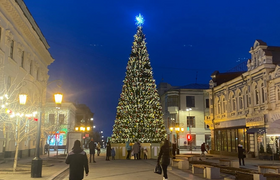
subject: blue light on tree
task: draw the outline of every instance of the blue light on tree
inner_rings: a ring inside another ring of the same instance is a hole
[[[145,20],[144,21],[144,17],[140,14],[137,16],[136,17],[136,25],[141,26],[143,25]]]

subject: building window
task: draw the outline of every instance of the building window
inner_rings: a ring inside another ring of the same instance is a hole
[[[277,89],[278,101],[280,101],[280,88]]]
[[[22,51],[21,60],[21,67],[24,68],[24,51]]]
[[[194,128],[195,128],[195,116],[187,116],[187,127]]]
[[[55,124],[55,114],[49,114],[49,123],[53,125]]]
[[[14,41],[12,39],[10,47],[10,58],[14,59],[13,58],[14,45]]]
[[[168,96],[167,101],[167,106],[178,106],[179,102],[178,104],[179,101],[178,100],[179,97],[174,95],[172,96]]]
[[[32,75],[32,60],[30,63],[30,69],[29,74]]]
[[[208,126],[205,122],[204,124],[204,128],[207,129],[209,129],[209,124]]]
[[[258,105],[259,103],[259,92],[256,84],[255,89],[255,104]]]
[[[2,27],[0,27],[0,41],[2,38],[1,39],[2,34]]]
[[[265,97],[264,88],[264,84],[262,82],[261,87],[261,93],[262,103],[266,102],[265,101]]]
[[[217,113],[218,114],[222,113],[221,112],[221,103],[219,99],[217,103],[218,104]]]
[[[191,108],[191,107],[195,107],[195,96],[186,96],[186,107]]]
[[[236,100],[234,95],[232,95],[232,111],[235,111],[236,109]]]
[[[241,92],[239,92],[239,110],[242,110],[243,108],[243,97]]]
[[[206,108],[209,108],[209,99],[207,99],[205,100],[206,106]]]
[[[11,86],[11,76],[8,76],[7,83],[7,89],[8,91]]]
[[[226,111],[226,101],[224,97],[222,100],[222,113],[225,113]]]
[[[37,69],[36,78],[38,81],[39,79],[39,69]]]
[[[59,114],[59,124],[64,124],[64,114]]]
[[[249,94],[247,89],[246,92],[246,96],[245,94],[246,98],[246,108],[250,107],[249,106]]]

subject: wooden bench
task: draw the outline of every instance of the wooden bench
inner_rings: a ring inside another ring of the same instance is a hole
[[[189,163],[189,161],[187,160],[182,160],[184,161],[179,161],[178,164],[178,169],[187,170],[190,168]]]
[[[229,167],[239,168],[239,164],[238,160],[226,159],[219,159],[219,165],[224,166],[222,165]]]
[[[209,165],[199,164],[193,164],[192,167],[192,173],[195,174],[203,174],[203,177],[207,179],[216,179],[220,178],[220,168],[214,167]]]
[[[261,173],[268,173],[269,169],[274,170],[274,171],[277,175],[280,171],[280,166],[276,166],[264,165],[258,165],[258,172]]]

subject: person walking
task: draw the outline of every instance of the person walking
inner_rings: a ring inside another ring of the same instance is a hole
[[[244,159],[245,154],[244,156],[244,150],[242,145],[240,143],[238,146],[238,152],[239,164],[241,167],[241,159],[242,161],[243,166],[245,166]]]
[[[201,161],[201,157],[204,156],[205,158],[205,153],[206,149],[205,144],[204,142],[202,145],[201,143],[201,150],[200,159]]]
[[[158,158],[157,162],[159,165],[161,161],[161,164],[163,172],[163,180],[167,180],[168,179],[167,172],[167,168],[170,163],[170,152],[169,141],[167,140],[165,140],[163,145],[160,149],[159,155]]]
[[[110,161],[109,157],[111,156],[111,147],[110,140],[108,140],[106,148],[106,161]]]
[[[101,146],[99,142],[98,141],[97,148],[97,154],[99,157],[100,154]]]
[[[88,176],[89,170],[88,165],[88,161],[86,153],[81,147],[81,142],[78,140],[77,139],[74,143],[74,147],[73,147],[71,152],[68,153],[65,163],[70,165],[69,172],[69,180],[82,180],[84,177],[84,170],[86,174],[86,176]]]
[[[113,160],[115,160],[115,151],[113,147],[111,150],[112,161]]]
[[[91,140],[89,144],[90,156],[90,164],[91,162],[92,157],[91,159],[92,156],[93,158],[93,162],[96,163],[95,158],[95,153],[96,145],[93,140],[93,138],[91,138]]]
[[[144,154],[144,159],[147,159],[148,152],[147,148],[144,148],[143,152]]]
[[[141,145],[139,141],[137,143],[139,148],[138,157],[139,161],[141,158]]]
[[[137,142],[136,140],[133,146],[133,151],[135,161],[137,159],[138,159],[139,148],[139,144]]]
[[[132,149],[132,147],[129,140],[127,140],[126,145],[127,155],[126,159],[129,160],[130,158],[131,153]]]

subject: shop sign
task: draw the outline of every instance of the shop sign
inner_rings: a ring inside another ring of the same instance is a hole
[[[240,119],[238,120],[233,120],[220,122],[216,122],[214,125],[216,130],[217,129],[222,128],[226,128],[240,126],[245,126],[246,124],[245,119]]]
[[[258,116],[260,117],[255,117],[247,118],[246,121],[246,125],[247,127],[254,126],[260,126],[264,125],[264,117],[262,116]]]

